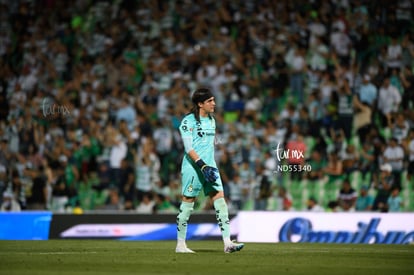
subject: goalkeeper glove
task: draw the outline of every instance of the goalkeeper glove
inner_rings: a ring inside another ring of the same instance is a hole
[[[200,168],[200,169],[203,174],[206,181],[211,182],[215,182],[218,178],[218,169],[214,167],[210,166],[209,166],[201,159],[200,159],[196,161],[196,163]]]

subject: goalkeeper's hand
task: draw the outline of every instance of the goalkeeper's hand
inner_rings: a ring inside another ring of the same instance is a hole
[[[200,168],[200,169],[203,174],[206,181],[214,183],[218,178],[218,174],[219,172],[217,168],[210,166],[209,166],[201,159],[200,159],[196,161],[196,163]]]

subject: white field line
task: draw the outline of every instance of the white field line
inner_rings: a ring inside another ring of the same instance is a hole
[[[77,254],[95,254],[98,252],[92,251],[87,251],[83,252],[38,252],[37,253],[35,252],[29,254],[47,255],[60,255]]]
[[[27,255],[72,255],[79,254],[77,255],[88,254],[96,254],[99,252],[93,251],[81,251],[77,252],[71,251],[72,252],[67,251],[67,252],[62,251],[58,252],[59,251],[41,252],[6,252],[2,251],[4,252],[0,252],[0,255],[8,255],[12,254]]]
[[[369,249],[359,248],[343,248],[323,249],[310,249],[298,247],[292,247],[288,249],[283,251],[284,252],[288,252],[294,250],[303,252],[320,253],[328,253],[332,252],[336,250],[345,251],[349,251],[363,253],[361,252],[378,253],[384,253],[384,251],[388,252],[403,253],[413,253],[414,250],[401,248],[401,249],[396,248],[390,249],[385,249],[381,251],[377,250],[379,251]]]

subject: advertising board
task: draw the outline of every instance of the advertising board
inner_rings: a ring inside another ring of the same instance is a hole
[[[340,243],[408,244],[414,242],[414,214],[410,213],[319,213],[297,212],[253,212],[243,211],[238,213],[238,241],[245,242],[264,242],[268,243],[287,242]]]

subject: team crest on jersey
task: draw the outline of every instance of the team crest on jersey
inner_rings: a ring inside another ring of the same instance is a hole
[[[200,127],[198,130],[197,128],[197,133],[199,137],[203,137],[205,134],[206,133],[200,130],[202,130]]]
[[[187,190],[189,193],[193,192],[193,188],[192,184],[188,186],[190,187],[187,188]]]

